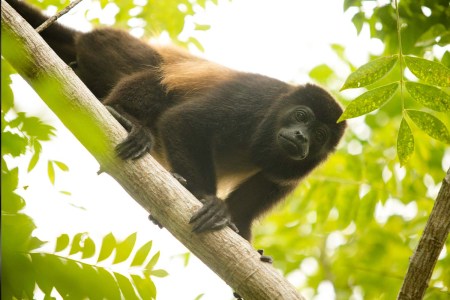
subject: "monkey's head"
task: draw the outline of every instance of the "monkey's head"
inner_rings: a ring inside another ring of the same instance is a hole
[[[267,159],[268,155],[280,165],[274,165],[270,168],[294,168],[323,161],[336,147],[344,132],[346,126],[345,122],[336,123],[342,112],[342,108],[330,94],[318,86],[308,84],[296,88],[292,91],[280,97],[273,105],[258,129],[253,149],[258,153],[256,160],[259,156]]]
[[[311,155],[319,154],[328,142],[330,138],[331,130],[328,126],[316,118],[316,114],[307,105],[297,105],[286,110],[280,117],[276,143],[283,153],[291,159],[297,161],[302,160]]]

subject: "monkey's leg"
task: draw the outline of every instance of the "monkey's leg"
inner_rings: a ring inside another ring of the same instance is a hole
[[[124,126],[128,127],[129,133],[128,137],[116,147],[117,154],[123,159],[136,159],[142,156],[151,149],[153,137],[150,128],[154,129],[159,116],[173,104],[170,98],[160,84],[160,73],[155,69],[150,68],[145,70],[125,77],[118,82],[111,91],[109,95],[104,99],[103,103],[114,108],[118,113],[118,119]]]

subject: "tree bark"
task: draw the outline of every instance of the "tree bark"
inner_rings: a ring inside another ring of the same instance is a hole
[[[411,257],[409,266],[397,299],[402,300],[414,300],[423,299],[426,290],[434,268],[449,233],[450,229],[450,169],[449,169],[442,183],[441,187],[419,243],[412,257]]]
[[[200,234],[193,234],[188,224],[189,218],[202,205],[149,155],[135,161],[122,161],[115,156],[114,147],[126,137],[126,132],[93,95],[67,65],[62,62],[32,27],[9,6],[5,1],[1,1],[2,54],[18,72],[37,92],[49,107],[65,125],[99,162],[103,171],[111,175],[140,205],[154,216],[170,232],[244,298],[257,300],[266,299],[303,299],[292,285],[287,282],[271,265],[260,261],[260,256],[249,243],[236,234],[229,228],[215,232]]]

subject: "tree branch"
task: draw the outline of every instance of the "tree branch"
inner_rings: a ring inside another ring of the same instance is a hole
[[[49,18],[43,23],[38,27],[36,28],[36,32],[40,33],[41,32],[50,26],[55,22],[61,17],[68,12],[79,3],[83,0],[76,0],[72,2],[66,7],[62,10],[57,13],[53,16]]]
[[[54,113],[58,116],[65,125],[100,163],[102,169],[113,177],[143,208],[152,213],[162,224],[170,232],[235,290],[246,299],[303,299],[291,285],[268,264],[260,261],[260,255],[243,239],[228,228],[220,231],[202,234],[193,234],[188,223],[190,216],[200,207],[200,203],[149,155],[135,161],[122,161],[117,159],[113,148],[126,137],[126,132],[84,85],[68,66],[63,63],[26,21],[15,12],[6,2],[1,0],[1,11],[2,54],[18,72],[37,92]]]
[[[402,300],[412,300],[423,299],[426,290],[434,268],[449,233],[450,229],[450,169],[449,169],[442,183],[441,187],[419,243],[412,257],[402,286],[397,299]]]

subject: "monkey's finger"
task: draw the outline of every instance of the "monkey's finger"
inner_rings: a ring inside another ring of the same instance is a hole
[[[211,215],[215,213],[215,210],[212,210],[211,207],[213,205],[212,201],[208,202],[203,202],[204,204],[202,208],[201,208],[196,212],[194,214],[191,218],[189,222],[190,224],[193,223],[202,218],[205,218],[202,216],[206,215]],[[210,217],[205,217],[208,218]],[[208,213],[209,211],[209,214]]]
[[[147,152],[149,148],[147,146],[143,146],[138,144],[137,145],[135,140],[129,139],[127,138],[125,141],[116,146],[116,153],[117,151],[119,157],[124,160],[132,159],[136,159],[142,156]]]
[[[207,221],[202,223],[197,226],[195,226],[195,231],[193,232],[199,233],[212,230],[218,230],[223,228],[228,225],[229,221],[228,219],[224,218],[218,218],[213,216],[213,217],[208,220]]]
[[[176,173],[171,173],[172,176],[181,184],[186,187],[187,185],[187,180],[183,177],[180,175]]]
[[[132,156],[134,147],[136,147],[130,141],[126,139],[126,140],[116,146],[115,149],[117,153],[117,154],[121,159],[126,160],[130,159]]]
[[[138,159],[145,155],[148,152],[149,148],[145,147],[138,149],[133,155],[131,159],[134,160]]]
[[[228,225],[234,232],[239,233],[239,228],[238,230],[237,226],[232,222],[230,220]]]
[[[194,215],[191,219],[189,224],[193,224],[193,228],[192,231],[195,232],[201,232],[202,229],[211,225],[209,224],[215,221],[215,212],[211,210],[207,210],[205,211],[198,211],[202,213],[200,216]]]

